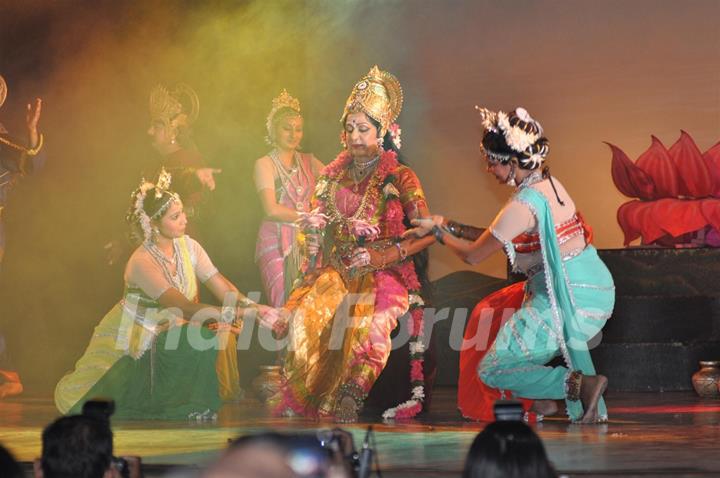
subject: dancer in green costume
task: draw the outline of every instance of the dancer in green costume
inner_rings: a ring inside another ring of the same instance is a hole
[[[116,417],[139,419],[206,419],[215,417],[223,399],[233,399],[239,396],[236,337],[242,327],[241,315],[248,311],[259,313],[262,320],[276,316],[276,310],[253,302],[243,295],[217,270],[200,244],[184,234],[187,222],[179,196],[168,190],[171,176],[163,170],[156,185],[144,182],[133,194],[133,203],[128,219],[135,226],[143,244],[134,251],[125,269],[125,293],[123,299],[106,315],[95,329],[89,345],[72,372],[64,376],[56,386],[55,401],[61,413],[78,413],[85,400],[95,397],[112,397],[117,403]],[[198,303],[198,281],[202,282],[224,306],[218,307]]]

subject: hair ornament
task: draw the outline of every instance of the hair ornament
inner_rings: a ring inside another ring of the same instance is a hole
[[[299,100],[293,97],[283,88],[282,92],[272,100],[272,107],[266,119],[266,125],[267,135],[265,139],[268,144],[272,144],[273,125],[277,112],[285,108],[289,108],[295,111],[299,116],[301,112],[300,104]]]
[[[142,242],[151,242],[154,235],[151,221],[160,217],[166,212],[171,203],[180,199],[178,194],[169,190],[172,179],[171,174],[162,168],[158,176],[158,181],[154,184],[142,178],[139,186],[131,195],[132,204],[127,216],[127,221],[131,223],[136,223],[142,232]],[[164,194],[168,194],[168,199],[151,218],[145,211],[144,205],[148,192],[154,189],[154,194],[156,199],[161,199]]]

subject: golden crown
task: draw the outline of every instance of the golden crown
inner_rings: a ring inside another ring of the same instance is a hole
[[[199,99],[195,91],[189,86],[185,84],[178,84],[173,92],[162,85],[156,85],[150,93],[149,106],[152,121],[161,121],[167,125],[181,117],[181,121],[191,124],[197,119],[199,112]],[[187,112],[180,99],[186,98],[189,104],[190,110]]]
[[[3,77],[0,74],[0,108],[3,105],[7,96],[7,85]]]
[[[266,119],[266,127],[268,135],[267,139],[269,142],[272,135],[272,123],[277,112],[284,108],[290,108],[300,114],[300,104],[299,100],[291,96],[284,88],[281,93],[277,97],[272,100],[272,108]]]
[[[384,136],[390,126],[397,118],[401,112],[403,101],[403,91],[397,78],[390,73],[380,70],[376,64],[354,87],[346,102],[341,121],[343,121],[349,113],[358,112],[363,112],[373,119],[379,122],[381,126],[381,136]]]

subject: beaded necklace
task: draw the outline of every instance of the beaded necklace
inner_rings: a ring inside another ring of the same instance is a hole
[[[372,169],[380,160],[380,155],[365,163],[359,164],[355,161],[351,163],[349,171],[349,176],[355,184],[353,189],[356,194],[359,190],[360,183],[371,173]]]
[[[304,166],[299,153],[295,151],[293,157],[294,166],[288,171],[282,163],[279,157],[279,151],[275,149],[268,154],[280,178],[281,188],[285,195],[296,201],[296,208],[303,209],[301,201],[302,195],[305,191],[305,187],[300,182],[299,177],[295,175],[299,168],[301,174],[308,179],[309,175]]]
[[[177,290],[184,293],[186,286],[186,277],[182,262],[179,259],[181,256],[179,248],[179,244],[177,240],[173,239],[173,259],[168,259],[160,250],[155,243],[148,244],[147,242],[144,246],[156,262],[161,268],[165,277],[169,283],[173,284]],[[172,263],[175,267],[175,274],[171,273],[169,266]]]

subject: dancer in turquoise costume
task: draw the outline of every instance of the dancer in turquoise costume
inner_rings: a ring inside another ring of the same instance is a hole
[[[485,130],[482,144],[487,160],[487,170],[503,183],[516,187],[515,192],[488,229],[473,241],[460,238],[469,229],[438,216],[417,222],[420,230],[431,229],[437,238],[467,262],[475,265],[503,247],[515,271],[528,276],[521,305],[502,327],[486,354],[479,355],[477,367],[465,373],[476,373],[485,385],[517,398],[534,399],[533,411],[546,415],[557,412],[554,400],[565,399],[568,415],[572,421],[590,423],[607,421],[607,409],[602,397],[607,385],[607,378],[596,374],[587,344],[602,329],[613,310],[615,295],[612,277],[590,242],[591,233],[562,184],[550,175],[547,168],[541,169],[548,152],[548,142],[539,123],[520,107],[509,114],[479,108]],[[561,356],[566,365],[553,367],[547,365],[555,356]],[[461,409],[464,401],[461,385],[460,396]],[[460,383],[466,379],[461,370]]]

